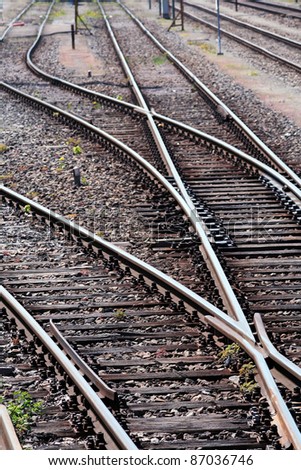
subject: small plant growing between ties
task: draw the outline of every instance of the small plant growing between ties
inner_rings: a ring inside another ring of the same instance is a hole
[[[158,66],[159,66],[165,63],[167,59],[167,58],[166,54],[162,54],[153,58],[153,63]]]
[[[239,370],[240,382],[240,389],[242,393],[246,392],[250,393],[258,387],[258,384],[255,382],[254,377],[255,372],[256,368],[254,363],[250,361],[244,364],[243,365]]]
[[[120,309],[115,309],[114,312],[114,316],[117,320],[121,320],[122,319],[125,317],[125,310],[122,308],[118,308]]]
[[[0,397],[0,403],[5,405],[7,409],[10,416],[12,422],[16,430],[19,435],[25,434],[30,428],[34,421],[35,417],[42,413],[43,401],[34,401],[32,397],[27,391],[14,391],[11,399],[6,399],[2,394]]]
[[[23,209],[25,214],[30,214],[31,210],[31,208],[30,204],[26,204],[28,205],[25,205]]]
[[[6,144],[2,143],[0,143],[0,153],[4,153],[8,148]]]
[[[101,106],[99,102],[95,101],[93,103],[93,109],[95,109],[96,110],[101,108]]]
[[[78,138],[73,137],[69,137],[66,142],[67,145],[73,145],[75,146],[80,144],[80,139]]]
[[[81,179],[81,185],[86,186],[88,186],[88,182],[86,177],[83,176]]]
[[[81,149],[80,145],[77,145],[73,147],[73,153],[74,155],[78,155],[82,153],[82,147]]]
[[[218,354],[218,358],[220,362],[223,362],[226,367],[229,367],[231,363],[232,364],[235,363],[241,350],[240,351],[240,347],[235,343],[232,343],[226,347]]]
[[[57,169],[57,171],[62,171],[65,167],[66,166],[65,163],[65,159],[64,157],[60,157],[59,159],[59,163]]]

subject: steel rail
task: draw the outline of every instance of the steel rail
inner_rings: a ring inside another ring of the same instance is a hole
[[[127,154],[132,156],[133,159],[166,188],[176,201],[191,224],[201,243],[200,249],[219,290],[221,296],[230,315],[242,324],[246,332],[252,336],[251,330],[239,303],[231,287],[229,282],[208,238],[207,232],[210,236],[210,232],[201,218],[198,214],[196,208],[186,192],[187,200],[183,199],[175,188],[157,170],[138,154],[122,143],[108,134],[84,120],[50,104],[25,94],[6,84],[0,82],[0,85],[18,95],[25,97],[33,102],[52,110],[52,112],[58,113],[79,124],[94,134],[97,134],[106,140],[111,142],[115,147],[119,148]],[[185,189],[179,175],[175,169],[175,176],[179,181],[180,187]]]
[[[6,407],[1,404],[0,407],[0,450],[22,450],[22,448],[16,433],[12,422]]]
[[[40,26],[36,39],[28,50],[26,54],[26,63],[30,70],[37,75],[49,81],[51,84],[61,86],[66,89],[69,89],[81,95],[86,96],[91,99],[95,100],[97,99],[101,102],[106,102],[113,106],[118,107],[130,112],[137,111],[139,112],[140,108],[137,106],[130,103],[113,98],[95,91],[93,91],[50,74],[41,69],[33,62],[32,57],[33,53],[37,48],[42,37],[42,35],[46,22],[47,22],[52,9],[55,3],[53,0],[42,23]],[[55,34],[61,34],[60,32]]]
[[[148,126],[152,135],[165,166],[168,175],[172,176],[177,178],[177,174],[176,169],[168,152],[151,114],[149,109],[140,90],[132,73],[121,50],[114,34],[111,27],[104,9],[98,0],[97,1],[98,5],[102,14],[109,34],[116,52],[120,61],[126,77],[127,77],[140,107],[145,111],[145,115],[147,119]],[[182,196],[184,193],[187,198],[187,194],[184,187],[181,188]],[[177,182],[183,186],[181,181]]]
[[[254,31],[291,46],[296,48],[301,49],[301,43],[297,41],[288,38],[271,32],[267,30],[262,29],[253,25],[249,24],[224,14],[220,13],[220,18],[249,30]],[[204,6],[195,4],[184,0],[183,4],[189,6],[197,10],[203,11],[207,13],[216,17],[216,11],[208,8]]]
[[[113,449],[132,450],[137,450],[136,446],[105,405],[101,399],[87,382],[76,368],[66,356],[64,352],[60,349],[45,331],[26,310],[3,286],[0,286],[0,298],[7,309],[11,311],[26,328],[40,340],[55,359],[62,367],[87,400],[96,416],[100,419],[100,423],[105,433],[105,440],[108,439],[108,443]]]
[[[269,6],[272,8],[280,8],[288,11],[292,11],[298,13],[300,10],[297,8],[287,5],[283,5],[280,3],[264,2],[260,0],[251,0],[250,2],[251,4],[251,1],[258,5],[264,5]],[[228,1],[230,0],[226,0],[224,1]]]
[[[25,7],[8,25],[0,37],[0,42],[2,42],[3,41],[5,37],[13,26],[13,25],[22,15],[26,13],[26,12],[36,1],[37,0],[33,0],[30,4]]]
[[[296,378],[299,382],[298,387],[301,383],[301,369],[295,364],[280,353],[275,347],[270,340],[267,334],[261,315],[257,311],[254,315],[254,324],[261,344],[264,350],[269,357],[277,364],[283,369]]]
[[[114,257],[123,269],[131,272],[134,277],[139,278],[143,275],[147,284],[151,286],[155,283],[158,287],[159,291],[163,293],[169,292],[176,301],[182,301],[186,307],[187,311],[191,312],[198,311],[199,315],[207,314],[215,316],[222,322],[226,323],[232,329],[234,329],[247,340],[254,342],[254,338],[249,329],[244,329],[245,321],[237,321],[233,319],[212,304],[208,302],[185,286],[159,270],[123,250],[119,247],[107,241],[84,228],[50,210],[2,185],[0,185],[0,195],[22,206],[30,206],[32,212],[36,214],[49,223],[60,227],[66,232],[77,239],[81,240],[83,244],[93,249],[97,252],[101,252],[103,256],[107,258]],[[185,207],[185,203],[177,192],[179,205]]]
[[[36,49],[41,38],[44,27],[54,3],[53,1],[48,12],[39,30],[36,40],[28,51],[26,57],[28,67],[36,74],[48,80],[55,85],[61,86],[72,91],[75,91],[79,94],[84,95],[93,100],[97,99],[101,102],[103,102],[115,107],[121,108],[127,112],[135,113],[146,116],[149,114],[156,114],[149,111],[140,92],[138,90],[136,97],[141,99],[141,103],[144,103],[146,107],[135,105],[127,102],[121,101],[103,94],[93,91],[49,74],[37,67],[32,60],[32,55],[35,49]],[[286,172],[290,178],[294,181],[301,187],[301,179],[275,154],[271,154],[269,158],[275,163],[279,170]],[[163,156],[164,160],[169,155],[164,154]],[[221,101],[217,104],[221,107]],[[129,74],[132,75],[130,70],[128,70]],[[181,189],[185,192],[185,187]],[[135,82],[132,76],[133,83]],[[157,131],[155,136],[158,136]]]
[[[298,64],[290,61],[278,55],[247,40],[233,33],[229,32],[220,27],[220,32],[225,36],[243,45],[272,59],[282,63],[292,68],[297,72],[301,72],[301,66]],[[185,11],[184,14],[185,16],[210,28],[216,31],[219,30],[217,26],[192,14]],[[178,7],[175,9],[179,11]]]
[[[301,434],[296,423],[293,418],[278,388],[260,349],[256,345],[249,342],[232,331],[226,326],[222,324],[217,318],[209,317],[205,317],[205,321],[209,324],[241,346],[244,351],[253,359],[259,374],[261,388],[268,400],[272,408],[272,413],[274,421],[278,428],[278,432],[281,437],[282,444],[286,447],[290,447],[291,444],[297,450],[301,450]]]
[[[301,437],[294,421],[285,404],[273,379],[261,351],[256,349],[255,342],[245,335],[244,331],[240,330],[230,319],[225,319],[223,313],[218,311],[215,307],[188,289],[159,271],[143,262],[114,245],[104,240],[61,216],[22,196],[7,188],[2,187],[3,196],[21,205],[30,203],[34,212],[46,219],[49,223],[56,224],[68,230],[72,234],[84,239],[90,245],[92,243],[110,257],[113,256],[118,259],[119,264],[131,270],[132,274],[143,275],[153,284],[154,282],[168,289],[172,297],[184,299],[189,311],[202,310],[203,316],[201,321],[212,326],[230,339],[238,343],[253,359],[258,369],[267,398],[276,414],[274,420],[280,430],[280,434],[285,445],[293,444],[296,449],[301,449]],[[0,291],[0,297],[6,306],[14,312],[17,310],[22,323],[32,330],[53,354],[61,356],[63,353],[62,364],[69,370],[70,362],[65,355],[45,332],[20,304],[1,286]],[[72,364],[71,369],[76,377],[82,382],[83,378]]]
[[[106,398],[112,401],[117,401],[117,393],[106,384],[82,359],[76,352],[68,342],[61,334],[51,319],[49,325],[49,329],[52,335],[57,341],[63,349],[67,356],[69,356],[72,362],[77,366],[84,376],[88,377],[91,382],[97,387],[101,394],[101,398]]]
[[[211,273],[217,285],[219,291],[224,301],[229,314],[244,324],[244,328],[251,333],[250,328],[246,320],[240,305],[224,272],[207,236],[210,232],[206,224],[201,218],[181,178],[167,149],[155,122],[127,63],[119,46],[105,13],[104,9],[98,0],[97,0],[99,7],[104,18],[112,41],[123,68],[130,81],[140,105],[144,110],[146,114],[150,130],[156,143],[159,152],[167,169],[168,175],[174,179],[176,185],[186,204],[189,213],[188,217],[198,237],[202,242],[201,250]]]
[[[214,278],[218,285],[222,284],[221,291],[223,297],[229,309],[229,314],[237,320],[248,336],[253,337],[250,327],[231,288],[228,288],[229,282],[210,243],[206,234],[203,222],[197,212],[192,210],[168,180],[149,163],[134,151],[118,140],[96,127],[78,117],[73,115],[39,99],[25,94],[6,84],[1,85],[16,94],[22,96],[31,101],[49,109],[54,113],[60,113],[65,117],[80,124],[80,125],[109,142],[124,152],[137,162],[139,166],[164,187],[171,195],[181,209],[184,217],[190,221],[195,232],[201,241],[201,245],[200,249],[207,264]],[[237,151],[239,158],[249,159],[251,163],[266,169],[267,174],[270,173],[284,185],[289,186],[296,195],[297,190],[290,182],[273,170],[254,159]],[[209,137],[215,144],[224,148],[225,144],[212,137],[198,131],[203,138]],[[163,119],[169,119],[157,115]]]
[[[168,191],[181,209],[184,216],[191,224],[201,243],[200,249],[217,285],[221,285],[220,292],[229,310],[229,314],[236,319],[241,327],[251,339],[253,336],[250,327],[232,289],[224,272],[206,234],[203,222],[196,211],[192,211],[191,207],[187,204],[178,192],[169,181],[148,162],[134,151],[118,140],[96,127],[78,117],[73,115],[39,99],[25,94],[6,84],[1,85],[14,93],[51,110],[54,113],[60,113],[72,122],[76,122],[94,134],[109,142],[136,161],[141,168]],[[275,176],[279,178],[283,183],[292,186],[290,182],[286,180],[275,172]],[[268,166],[266,171],[274,172]],[[214,142],[218,143],[217,139],[213,138]],[[254,160],[257,165],[261,162]],[[247,159],[252,157],[244,156]],[[223,145],[222,141],[218,144]],[[207,136],[203,133],[202,136]]]
[[[284,187],[290,191],[301,201],[301,190],[294,184],[284,176],[274,169],[262,162],[231,145],[212,136],[189,126],[183,123],[157,113],[153,112],[154,119],[183,131],[198,138],[204,142],[208,143],[217,148],[227,151],[227,153],[232,155],[248,163],[259,170],[263,176],[268,177],[280,184],[280,187]],[[282,161],[277,157],[276,163],[278,164],[278,170],[283,170]]]
[[[300,11],[296,8],[285,5],[268,3],[268,2],[253,1],[247,2],[242,2],[238,1],[237,4],[243,7],[254,9],[267,12],[273,14],[284,15],[298,19],[301,19]],[[236,4],[236,0],[226,0],[224,1],[232,4]],[[271,8],[265,8],[263,5],[270,7]],[[294,13],[297,15],[295,17]]]
[[[138,24],[141,29],[157,46],[176,66],[186,77],[191,82],[195,85],[200,92],[206,96],[211,103],[213,103],[217,110],[221,110],[221,114],[231,120],[244,134],[249,140],[253,144],[272,162],[276,161],[278,166],[280,160],[278,156],[263,142],[259,139],[251,129],[229,108],[204,84],[179,60],[157,40],[154,36],[142,23],[129,9],[118,0],[117,1],[133,20]],[[294,182],[301,188],[301,178],[290,168],[283,162],[282,163],[281,167]]]

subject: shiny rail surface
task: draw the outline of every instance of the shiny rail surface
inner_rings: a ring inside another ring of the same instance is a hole
[[[0,450],[22,450],[19,440],[17,436],[13,425],[6,407],[4,405],[0,405]]]
[[[134,160],[149,175],[163,186],[171,195],[181,209],[185,218],[189,220],[193,229],[202,243],[201,248],[203,255],[224,299],[226,307],[228,307],[230,316],[237,320],[246,335],[252,337],[251,331],[244,314],[229,283],[213,249],[204,223],[196,210],[184,199],[168,180],[149,163],[134,151],[119,141],[103,131],[80,118],[36,98],[28,95],[2,83],[2,87],[38,106],[49,109],[53,113],[59,114],[65,122],[77,123],[86,131],[88,135],[97,135],[103,141],[109,142],[113,146],[119,149]],[[259,168],[268,179],[272,179],[273,185],[276,181],[281,186],[287,186],[300,202],[301,196],[301,191],[274,170],[237,150],[230,148],[236,156],[250,163],[251,166]],[[221,141],[196,130],[196,135],[208,142],[220,147],[222,151],[229,150],[229,146]],[[173,121],[159,115],[155,115],[162,122],[172,123]],[[297,211],[301,208],[295,202],[291,201],[292,207]],[[184,124],[182,129],[187,130]]]
[[[255,133],[226,105],[205,85],[178,59],[155,38],[155,37],[131,11],[131,10],[119,1],[118,2],[133,20],[158,48],[178,68],[189,81],[193,83],[203,96],[205,96],[212,104],[218,113],[231,122],[231,125],[238,129],[254,147],[258,149],[272,164],[281,165],[282,170],[293,180],[295,184],[301,188],[301,178],[290,168],[283,162],[279,158],[265,143],[261,141]]]
[[[300,440],[290,416],[287,412],[278,394],[274,395],[274,390],[273,379],[269,379],[269,372],[264,364],[261,357],[257,355],[258,351],[253,348],[253,339],[244,330],[239,323],[227,317],[216,309],[211,305],[204,304],[204,300],[197,299],[192,295],[186,291],[186,301],[190,308],[197,308],[202,312],[201,315],[202,320],[217,327],[221,331],[227,331],[228,337],[233,338],[239,343],[245,345],[245,349],[251,348],[251,355],[261,370],[264,377],[263,381],[268,397],[272,400],[275,395],[277,398],[275,404],[279,420],[279,425],[287,439],[291,441],[296,448],[300,448]],[[173,283],[165,284],[159,275],[160,281],[154,275],[154,271],[149,268],[146,272],[142,270],[141,265],[136,263],[131,259],[130,269],[138,275],[150,276],[152,282],[156,279],[162,289],[172,291],[175,298],[179,298],[178,287],[181,292],[181,286],[177,286]],[[87,232],[71,223],[71,225],[68,229],[62,217],[59,224],[67,230],[71,229],[70,233],[76,237],[79,235],[83,242],[96,249],[100,247],[98,238],[93,235],[87,240]],[[110,141],[113,145],[118,145],[120,149],[129,153],[127,149],[119,142],[99,130],[95,131],[93,127],[85,126],[88,132],[97,132],[99,136]],[[153,168],[132,152],[132,155],[141,166],[155,177],[159,176]],[[189,205],[187,208],[187,202],[173,189],[175,198],[185,213],[189,213]],[[160,182],[172,193],[172,187],[168,181],[164,179],[161,174]],[[139,112],[146,115],[150,112],[145,109],[140,109],[137,107],[132,107],[132,111]],[[49,212],[44,211],[44,215],[39,214],[49,222]],[[124,253],[113,251],[120,261]],[[27,204],[34,205],[33,202],[27,199],[23,199],[22,204]],[[68,113],[62,113],[63,118],[69,119]],[[18,199],[11,192],[10,197],[16,200]],[[108,249],[107,255],[114,256],[111,250],[110,254]],[[78,124],[83,120],[77,119]],[[39,209],[36,205],[35,209],[39,212]],[[123,265],[128,267],[128,262]],[[102,243],[102,250],[105,250]]]
[[[202,322],[210,325],[241,346],[254,361],[258,370],[262,392],[269,402],[274,412],[274,420],[282,437],[282,443],[287,447],[291,444],[296,449],[301,449],[301,435],[296,424],[285,403],[273,378],[265,359],[265,353],[261,346],[256,344],[255,339],[250,337],[242,330],[237,322],[227,317],[215,307],[190,290],[160,271],[92,233],[80,226],[33,201],[2,186],[1,191],[4,198],[12,201],[16,204],[22,206],[30,204],[32,211],[46,223],[58,226],[65,232],[108,259],[115,258],[120,269],[129,270],[133,276],[138,278],[142,275],[146,283],[153,286],[154,282],[162,293],[168,292],[176,301],[181,300],[189,312],[197,311]],[[89,386],[87,391],[87,384],[80,373],[71,363],[45,332],[28,313],[2,286],[0,292],[2,301],[7,308],[18,314],[18,318],[44,343],[47,348],[61,364],[65,369],[68,365],[68,373],[78,385],[81,391],[87,393],[87,398],[93,409],[100,407],[99,416],[106,421],[105,427],[112,431],[112,423],[111,418],[103,408],[103,404],[98,396],[95,404],[94,396]],[[114,438],[119,444],[122,440],[124,446],[130,445],[126,436],[123,440],[114,434]]]
[[[109,449],[132,450],[138,449],[114,417],[98,395],[87,382],[79,371],[66,356],[66,355],[54,342],[51,338],[36,321],[16,299],[2,286],[0,286],[0,300],[3,304],[23,326],[39,339],[53,357],[57,363],[59,363],[76,386],[89,403],[93,411],[100,421],[107,444],[111,447]]]
[[[149,38],[153,41],[160,50],[165,53],[168,57],[175,65],[189,80],[195,84],[200,91],[206,95],[209,100],[213,103],[217,110],[230,119],[234,125],[238,127],[247,137],[254,146],[258,148],[277,169],[286,173],[287,177],[293,181],[301,188],[301,178],[289,167],[273,152],[224,104],[193,74],[156,39],[133,14],[129,9],[120,2],[118,2],[132,18]],[[29,68],[36,74],[56,85],[61,86],[69,90],[88,97],[92,100],[97,100],[101,103],[124,110],[125,112],[141,114],[148,116],[150,112],[147,108],[143,106],[144,100],[141,94],[133,84],[136,96],[141,105],[137,106],[79,86],[49,74],[37,67],[32,60],[32,55],[38,46],[41,39],[43,30],[53,7],[54,3],[53,1],[41,25],[36,39],[33,44],[29,49],[26,56],[26,61]],[[130,76],[132,84],[135,80],[124,59],[123,64]],[[164,150],[160,150],[163,160],[169,157]],[[162,142],[158,133],[154,130],[156,140],[161,144]],[[98,2],[100,10],[104,11],[102,5]],[[107,26],[108,21],[104,14]],[[116,44],[117,49],[119,44]]]
[[[72,347],[65,339],[61,334],[51,319],[49,323],[51,335],[56,339],[58,343],[66,354],[74,364],[78,367],[82,374],[88,377],[89,379],[97,388],[101,393],[103,398],[106,398],[114,402],[117,399],[116,392],[109,387],[101,380],[99,376],[95,374],[93,370],[84,362]]]
[[[67,120],[73,123],[77,123],[87,131],[88,135],[98,135],[103,141],[110,142],[111,145],[121,150],[127,155],[132,157],[149,175],[163,186],[172,196],[183,212],[185,217],[189,220],[193,229],[202,242],[201,249],[205,259],[212,274],[220,289],[225,302],[229,309],[229,314],[238,321],[242,326],[247,335],[252,335],[248,324],[240,306],[227,279],[218,259],[207,236],[205,224],[198,215],[196,210],[192,210],[192,206],[188,205],[184,199],[168,180],[148,162],[135,152],[119,141],[103,131],[80,118],[42,101],[18,91],[12,87],[2,83],[1,86],[39,106],[45,107],[61,116],[65,122]]]

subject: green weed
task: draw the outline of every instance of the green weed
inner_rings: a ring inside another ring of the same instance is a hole
[[[24,391],[15,391],[11,399],[6,400],[4,396],[0,396],[0,402],[6,406],[12,422],[17,432],[22,435],[29,430],[34,420],[34,416],[41,414],[43,404],[42,401],[34,401],[32,397],[28,392]]]

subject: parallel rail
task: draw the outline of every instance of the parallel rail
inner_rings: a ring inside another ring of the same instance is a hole
[[[138,25],[142,30],[169,59],[199,90],[203,94],[204,94],[222,115],[227,117],[231,122],[235,126],[246,136],[249,141],[263,153],[266,157],[278,170],[283,172],[301,189],[301,178],[261,141],[238,117],[187,68],[157,40],[133,14],[129,9],[120,2],[118,2]],[[89,98],[123,110],[124,112],[147,116],[152,114],[150,110],[143,106],[144,100],[140,92],[136,88],[135,92],[137,99],[141,100],[140,107],[88,89],[69,82],[47,73],[35,65],[32,59],[32,55],[37,48],[42,36],[43,30],[55,2],[53,1],[41,25],[36,39],[26,54],[26,61],[29,68],[36,74],[49,81],[54,85],[60,86]],[[161,143],[160,136],[156,133],[155,138]],[[167,157],[165,150],[162,156],[163,160]],[[134,80],[130,70],[127,66],[127,71]],[[103,12],[103,8],[98,0],[100,10]]]
[[[238,132],[244,135],[248,142],[257,149],[273,164],[277,165],[277,168],[281,168],[286,174],[288,178],[292,179],[297,186],[301,189],[301,178],[276,155],[265,143],[261,141],[255,133],[202,82],[178,59],[167,49],[166,49],[131,11],[119,1],[118,2],[121,6],[146,35],[168,58],[199,91],[212,105],[230,124],[236,128]]]
[[[297,19],[301,19],[301,11],[298,10],[298,8],[287,6],[289,5],[283,5],[276,3],[263,2],[256,0],[254,1],[246,1],[242,2],[238,1],[237,5],[240,6],[266,12],[273,14],[283,15]],[[236,0],[225,0],[225,3],[234,3],[236,4]]]
[[[143,277],[146,284],[157,287],[165,295],[167,291],[176,302],[180,301],[188,312],[198,312],[199,317],[202,322],[212,326],[217,330],[240,345],[254,361],[257,367],[260,380],[260,384],[263,394],[268,400],[272,409],[275,423],[278,427],[282,442],[287,447],[292,446],[296,449],[301,449],[301,434],[280,393],[265,359],[266,353],[255,341],[242,330],[237,322],[227,317],[217,308],[198,295],[160,271],[92,233],[80,226],[33,201],[5,187],[1,187],[2,196],[7,200],[23,207],[29,204],[33,213],[50,225],[57,226],[77,240],[94,251],[100,256],[110,260],[114,259],[120,269],[130,273],[137,278]],[[4,305],[18,316],[19,321],[37,336],[60,363],[72,378],[77,381],[79,388],[86,396],[93,410],[95,409],[101,419],[105,419],[105,431],[116,433],[120,426],[112,428],[112,417],[104,407],[103,403],[99,397],[95,398],[94,392],[87,385],[81,374],[70,362],[62,351],[28,313],[5,289],[0,287],[0,296]],[[124,440],[114,434],[115,445],[133,448],[131,442],[121,429]]]
[[[255,44],[254,43],[244,39],[241,37],[229,32],[222,28],[220,28],[220,32],[225,36],[253,50],[287,66],[300,73],[301,71],[301,66],[298,64],[290,61],[285,58],[273,53],[270,51]],[[192,20],[202,24],[216,31],[219,30],[217,26],[190,13],[186,12],[185,11],[184,15]],[[175,9],[178,10],[178,8]]]
[[[130,156],[150,177],[166,189],[181,209],[185,219],[190,221],[191,227],[195,232],[201,241],[201,248],[203,255],[214,278],[217,283],[230,314],[234,318],[240,323],[247,336],[253,336],[240,306],[227,279],[218,259],[207,236],[205,224],[198,215],[197,211],[192,209],[193,204],[190,206],[168,180],[157,170],[137,153],[110,135],[80,118],[31,96],[25,94],[3,83],[0,86],[38,106],[46,108],[52,113],[58,114],[65,122],[70,122],[74,125],[77,124],[90,136],[98,136],[99,140],[110,144],[112,148],[121,150],[126,156]]]
[[[148,284],[156,283],[163,292],[170,292],[175,299],[183,301],[188,311],[199,311],[201,321],[212,325],[242,346],[253,357],[261,372],[263,387],[266,394],[275,407],[279,426],[287,440],[293,444],[295,448],[301,448],[300,435],[293,420],[284,403],[263,358],[261,348],[256,346],[253,336],[242,314],[235,309],[234,320],[191,291],[172,280],[158,271],[108,243],[79,226],[31,201],[27,198],[23,198],[6,188],[2,188],[2,191],[8,199],[12,199],[18,204],[31,206],[32,210],[49,223],[59,225],[66,231],[76,238],[80,238],[82,242],[104,256],[109,258],[112,256],[118,259],[119,264],[123,269],[130,270],[135,277],[143,276]],[[47,104],[50,113],[59,112],[61,118],[67,121],[71,120],[84,128],[88,135],[97,135],[100,140],[109,142],[111,146],[115,146],[135,160],[149,175],[169,191],[185,215],[191,221],[195,231],[201,236],[203,249],[213,251],[204,230],[204,225],[196,212],[191,214],[192,209],[185,197],[180,195],[166,179],[153,167],[144,160],[140,156],[112,137],[81,119]],[[151,115],[147,109],[131,106],[131,112],[139,112],[146,116]],[[32,100],[38,107],[46,104],[36,99]],[[217,275],[223,277],[220,266],[216,264]],[[18,94],[12,87],[2,84],[3,88],[10,89],[12,93]],[[291,184],[291,190],[294,185],[283,179],[280,184]],[[235,302],[230,291],[229,304]],[[19,93],[25,99],[29,99],[28,95]],[[220,141],[216,140],[215,144],[220,145]]]
[[[67,357],[65,353],[57,346],[51,338],[36,321],[16,299],[2,286],[0,286],[0,300],[4,306],[18,321],[24,327],[33,335],[39,339],[57,363],[59,363],[76,386],[89,403],[94,413],[98,418],[104,434],[105,439],[110,449],[131,450],[136,450],[137,448],[127,434],[116,420],[97,393],[92,388],[85,379],[81,373]]]
[[[220,18],[239,26],[241,26],[246,29],[259,33],[283,43],[301,50],[301,43],[288,38],[283,36],[278,35],[267,30],[262,29],[250,24],[241,21],[227,15],[221,13]],[[200,11],[203,11],[207,13],[216,17],[216,11],[203,6],[195,4],[190,2],[184,1],[184,5],[186,5]]]
[[[5,38],[5,37],[13,26],[15,22],[19,20],[30,8],[36,1],[37,0],[33,0],[30,4],[25,7],[14,19],[12,19],[0,37],[0,42],[2,42]]]

